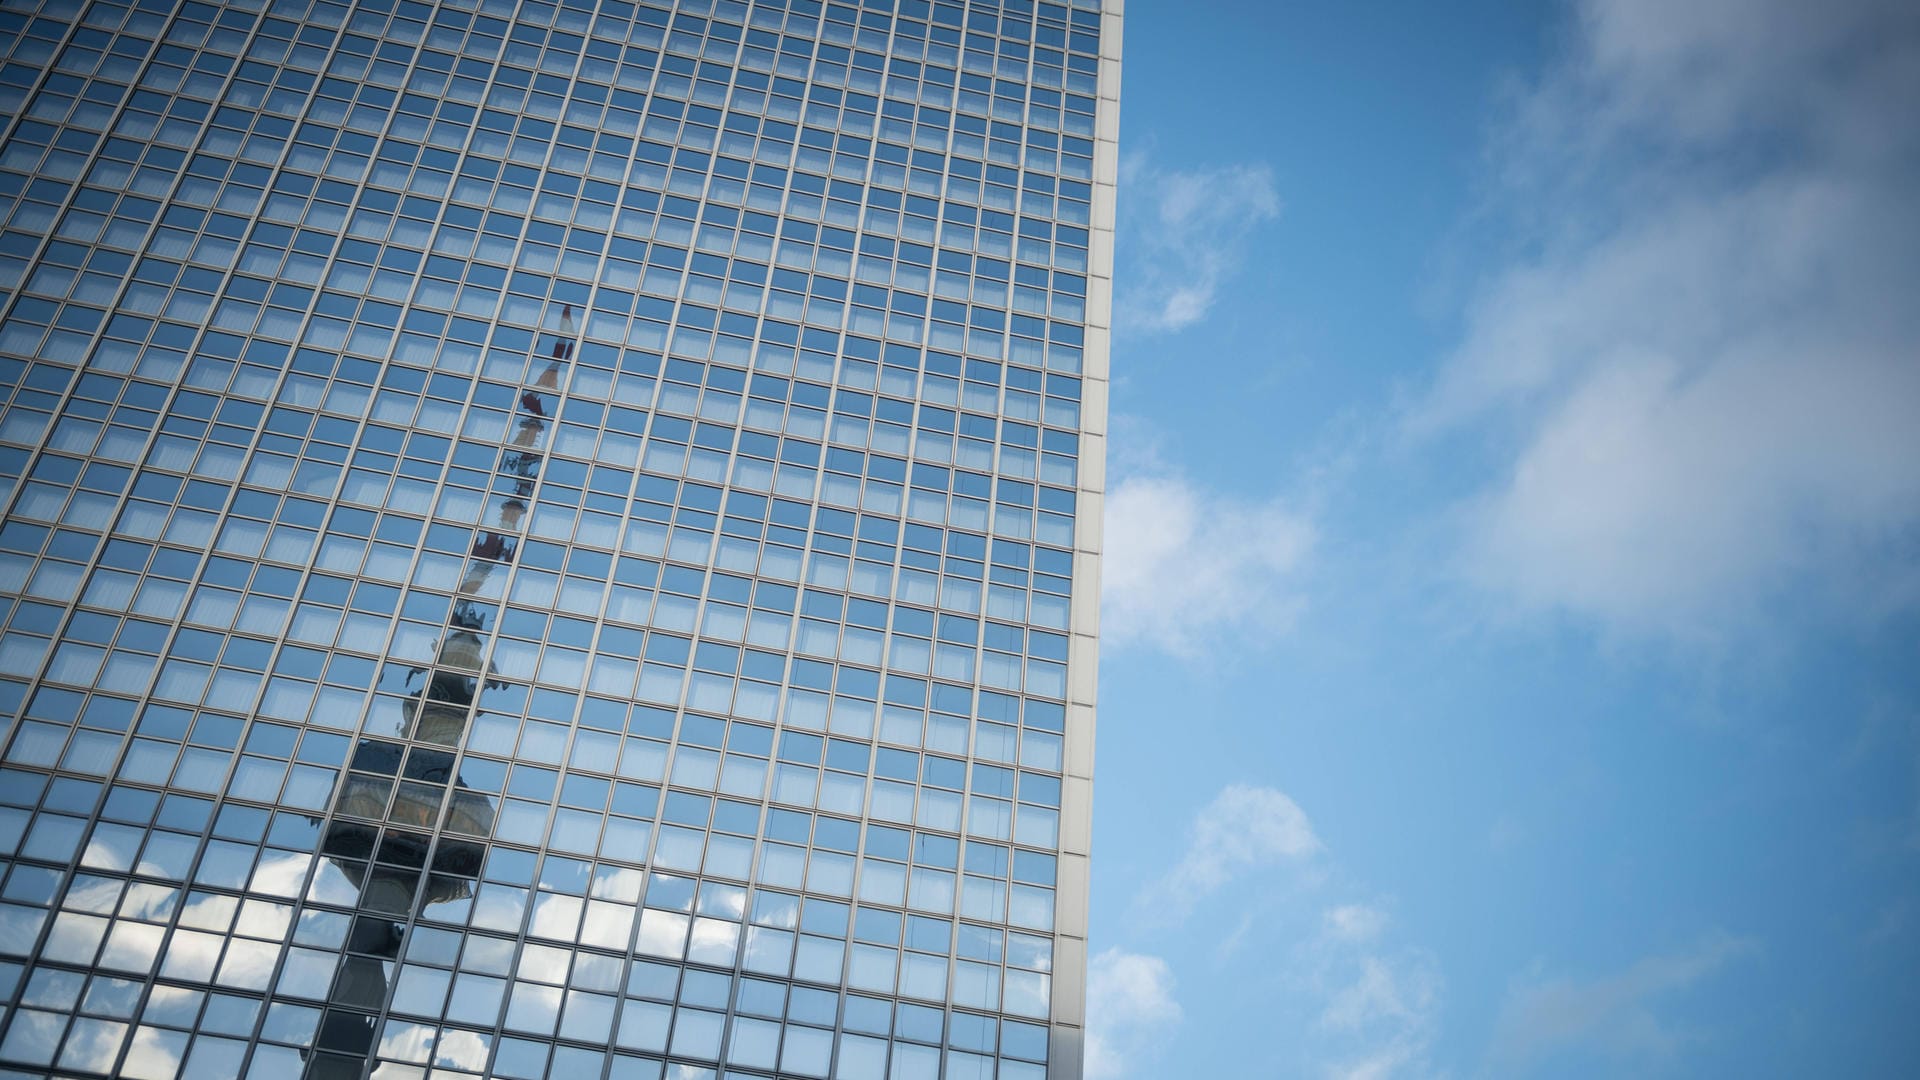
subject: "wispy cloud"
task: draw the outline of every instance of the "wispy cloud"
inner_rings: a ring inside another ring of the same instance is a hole
[[[1225,787],[1193,816],[1181,854],[1166,873],[1135,897],[1146,929],[1211,940],[1210,959],[1219,977],[1243,980],[1284,1038],[1270,1046],[1264,1056],[1269,1073],[1346,1080],[1421,1080],[1438,1075],[1429,1062],[1439,1023],[1442,981],[1438,959],[1430,950],[1396,940],[1387,905],[1352,898],[1303,809],[1288,794],[1271,787],[1236,784]],[[1158,959],[1126,953],[1100,978],[1120,987],[1169,986],[1171,971]],[[1095,1060],[1115,1061],[1111,1036],[1093,1039],[1089,1075]],[[1231,901],[1245,909],[1238,921],[1220,917]],[[1163,1023],[1150,1030],[1155,1043],[1169,1037],[1172,1024]],[[1132,1006],[1121,1005],[1115,1027],[1131,1023]],[[1144,990],[1117,996],[1125,1000],[1153,997]],[[1089,1022],[1097,1015],[1090,989]],[[1150,964],[1120,965],[1121,958]]]
[[[1537,976],[1512,988],[1499,1012],[1488,1062],[1499,1075],[1525,1075],[1548,1067],[1562,1055],[1577,1053],[1599,1054],[1615,1061],[1657,1063],[1671,1059],[1694,1034],[1655,1012],[1658,999],[1678,993],[1717,974],[1730,963],[1755,950],[1752,941],[1717,932],[1678,953],[1645,957],[1623,971],[1588,979]]]
[[[1317,1048],[1322,1074],[1335,1080],[1382,1080],[1430,1076],[1429,1051],[1437,1029],[1441,983],[1437,959],[1427,950],[1388,942],[1389,917],[1383,907],[1362,903],[1347,903],[1328,908],[1322,914],[1320,931],[1306,946],[1307,964],[1324,1007],[1316,1022],[1323,1045]]]
[[[1118,328],[1143,333],[1175,332],[1203,319],[1211,309],[1225,280],[1239,269],[1257,231],[1279,214],[1280,202],[1268,167],[1242,164],[1188,169],[1160,169],[1145,155],[1129,157],[1123,169],[1119,211],[1120,242],[1128,248],[1122,262],[1130,276],[1119,281],[1115,315]]]
[[[1284,500],[1244,500],[1207,490],[1179,472],[1159,466],[1119,477],[1106,495],[1102,580],[1102,641],[1115,649],[1137,644],[1189,656],[1231,634],[1268,634],[1290,626],[1304,604],[1295,579],[1313,546],[1314,528],[1304,513]]]
[[[1377,939],[1385,929],[1388,921],[1386,913],[1377,907],[1366,904],[1345,904],[1327,909],[1323,914],[1323,936],[1329,940],[1347,942],[1370,942]]]
[[[1161,958],[1110,948],[1093,957],[1088,964],[1086,1074],[1089,1080],[1112,1080],[1151,1060],[1182,1019],[1182,1009],[1173,995],[1174,981],[1168,965]]]
[[[1513,433],[1501,476],[1464,509],[1467,571],[1475,581],[1529,609],[1566,611],[1631,631],[1706,638],[1806,583],[1869,595],[1867,607],[1914,603],[1914,525],[1920,522],[1920,281],[1920,117],[1920,10],[1898,0],[1716,2],[1676,5],[1650,0],[1590,0],[1580,5],[1575,50],[1523,98],[1494,158],[1502,180],[1493,196],[1525,253],[1496,273],[1467,312],[1465,338],[1409,424],[1422,437],[1472,424]]]
[[[1185,849],[1177,864],[1142,897],[1147,906],[1164,917],[1184,918],[1198,903],[1244,873],[1279,864],[1307,860],[1322,848],[1303,810],[1282,791],[1268,787],[1237,784],[1227,786],[1196,815],[1189,829]]]

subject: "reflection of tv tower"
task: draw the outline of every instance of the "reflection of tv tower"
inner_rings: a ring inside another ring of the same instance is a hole
[[[470,898],[485,860],[495,812],[494,799],[467,787],[456,773],[456,757],[480,690],[502,687],[487,659],[496,600],[488,597],[494,576],[510,567],[520,541],[557,405],[561,371],[574,353],[571,305],[564,308],[547,364],[519,395],[520,418],[497,469],[511,493],[490,500],[431,666],[410,669],[406,684],[420,683],[402,705],[406,743],[368,737],[359,739],[335,799],[334,816],[323,837],[321,875],[336,870],[357,892],[354,917],[306,1071],[307,1080],[360,1080],[367,1070],[403,938],[417,910]]]

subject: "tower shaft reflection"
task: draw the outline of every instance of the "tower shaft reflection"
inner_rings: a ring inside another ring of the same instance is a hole
[[[305,1073],[308,1080],[359,1080],[374,1066],[380,1024],[409,928],[424,911],[450,918],[472,896],[487,855],[496,812],[496,798],[467,786],[460,778],[458,754],[483,691],[508,688],[487,662],[499,604],[537,488],[563,375],[573,355],[575,330],[570,308],[564,309],[545,362],[517,396],[517,421],[496,466],[496,482],[430,666],[407,667],[403,683],[412,691],[401,704],[396,730],[382,732],[370,713],[336,793],[333,816],[323,831],[321,875],[337,873],[352,890],[354,915]],[[486,1036],[474,1035],[453,1052],[484,1061]]]

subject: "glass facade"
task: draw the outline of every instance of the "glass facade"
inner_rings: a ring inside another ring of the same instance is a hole
[[[1120,17],[1118,0],[518,0],[3,1],[0,20],[0,1078],[808,1077],[853,1080],[1079,1077]]]

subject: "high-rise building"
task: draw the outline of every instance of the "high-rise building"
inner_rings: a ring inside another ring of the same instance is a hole
[[[1118,90],[1120,0],[357,0],[3,0],[0,4],[0,891],[0,1076],[179,1078],[1073,1078],[1081,1071],[1099,539]]]

